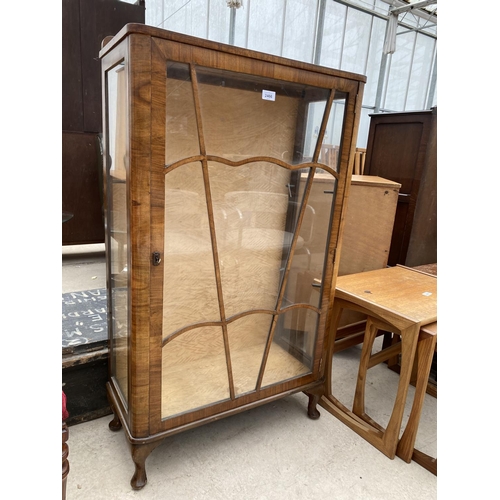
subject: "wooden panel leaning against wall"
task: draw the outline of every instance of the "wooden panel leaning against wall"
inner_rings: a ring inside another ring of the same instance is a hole
[[[437,107],[430,110],[395,113],[383,113],[371,115],[364,174],[377,175],[401,183],[400,191],[388,264],[392,266],[399,264],[412,266],[437,263]]]
[[[145,6],[142,0],[135,5],[116,0],[63,0],[62,5],[62,199],[62,210],[72,213],[73,217],[62,226],[62,245],[71,245],[104,243],[104,232],[102,206],[102,159],[100,149],[100,136],[102,132],[102,111],[100,65],[98,56],[103,38],[111,33],[116,33],[128,22],[145,23]]]

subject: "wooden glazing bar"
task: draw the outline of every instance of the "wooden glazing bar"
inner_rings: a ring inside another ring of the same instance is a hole
[[[215,226],[208,168],[208,163],[206,157],[206,150],[204,138],[197,77],[194,65],[190,65],[191,78],[197,125],[199,139],[200,151],[203,157],[202,162],[202,168],[206,198],[206,202],[210,232],[215,273],[217,292],[225,352],[229,386],[231,400],[235,400],[235,393],[233,376],[226,319],[219,261],[217,241]]]
[[[165,174],[169,173],[173,170],[183,165],[195,162],[199,162],[203,160],[204,157],[201,155],[197,155],[185,158],[184,158],[173,163],[164,166],[165,170]]]
[[[335,93],[335,89],[332,89],[328,100],[325,109],[323,117],[321,126],[319,131],[315,149],[313,156],[313,164],[317,164],[321,150],[326,129],[330,115],[331,110]],[[337,180],[339,175],[336,175]]]
[[[195,111],[197,125],[198,137],[200,149],[201,156],[202,160],[206,158],[206,150],[203,129],[201,110],[199,99],[199,93],[198,84],[195,67],[191,63],[190,68],[191,83],[193,92],[193,96]]]
[[[338,173],[328,166],[315,162],[309,162],[293,165],[277,158],[266,156],[257,156],[237,161],[233,161],[222,157],[211,155],[207,155],[207,161],[213,161],[236,167],[250,163],[261,162],[266,162],[278,165],[289,170],[294,171],[301,170],[307,168],[317,167],[321,165],[321,168],[329,173],[336,178],[338,178]]]
[[[313,356],[315,363],[313,370],[320,370],[325,361],[325,352],[323,349],[323,342],[322,338],[327,330],[327,326],[329,323],[326,313],[331,309],[330,296],[331,290],[329,277],[332,270],[332,263],[334,262],[336,253],[335,242],[328,238],[327,248],[325,250],[325,255],[322,273],[324,274],[321,281],[320,296],[320,309],[322,312],[318,317],[316,329],[316,347]],[[315,149],[313,156],[313,162],[317,163],[320,155],[326,129],[335,97],[336,91],[336,85],[330,90],[330,95],[325,107],[321,126],[319,131]],[[332,205],[330,211],[332,222],[335,220],[337,209],[337,195],[338,185],[345,174],[339,171],[339,173],[336,172],[334,176],[336,180],[332,197]],[[325,291],[325,285],[328,287]],[[338,162],[336,167],[340,165]],[[322,164],[320,168],[324,168]]]
[[[277,158],[265,156],[257,156],[237,161],[233,161],[223,157],[212,155],[206,155],[207,160],[224,164],[233,167],[237,167],[251,163],[260,162],[266,162],[278,165],[292,171],[296,171],[315,166],[320,168],[328,172],[338,180],[339,174],[327,165],[320,163],[316,163],[310,162],[293,165]],[[181,166],[186,164],[203,160],[204,156],[202,155],[197,155],[182,159],[171,164],[165,166],[165,174]]]
[[[163,347],[180,335],[197,328],[206,327],[218,326],[222,326],[222,321],[216,322],[203,322],[190,325],[177,330],[173,332],[163,339],[162,343],[162,347]]]
[[[223,326],[224,323],[229,324],[243,317],[254,314],[268,314],[272,315],[281,314],[296,309],[309,309],[319,314],[322,312],[318,308],[309,304],[294,304],[282,309],[278,312],[277,310],[257,309],[245,311],[232,316],[223,321],[202,322],[193,324],[176,330],[163,339],[162,346],[163,347],[180,335],[197,328],[216,326]]]
[[[320,315],[318,331],[327,333],[322,341],[317,342],[315,360],[320,356],[325,368],[331,363],[332,352],[336,329],[335,327],[332,334],[331,326],[335,299],[335,287],[340,261],[340,254],[338,250],[341,245],[342,232],[345,221],[346,199],[348,199],[351,175],[349,168],[349,161],[355,149],[355,141],[351,138],[356,135],[359,122],[363,90],[358,83],[351,82],[344,88],[348,96],[345,105],[342,132],[343,139],[339,153],[338,168],[339,174],[335,197],[333,201],[334,207],[330,227],[331,236],[325,261],[324,276],[332,278],[328,283],[322,283],[321,309],[327,313]],[[322,343],[326,340],[328,345],[325,350]]]
[[[234,315],[226,319],[226,323],[229,324],[245,316],[247,316],[253,314],[270,314],[272,315],[277,313],[277,311],[276,310],[260,309],[253,309],[255,310],[250,310],[241,312]]]
[[[291,310],[300,309],[308,309],[313,311],[317,313],[317,314],[321,314],[321,310],[318,308],[309,304],[305,303],[297,303],[286,307],[279,310],[278,314],[281,314],[287,312]]]

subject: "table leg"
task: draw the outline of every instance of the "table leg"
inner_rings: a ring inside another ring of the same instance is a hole
[[[437,336],[431,336],[418,342],[417,353],[418,362],[417,369],[417,377],[416,381],[414,399],[408,422],[397,447],[397,456],[409,464],[411,461],[422,409],[432,362],[433,355],[437,339]]]
[[[353,406],[353,413],[361,417],[365,417],[365,390],[367,374],[374,341],[376,337],[378,329],[369,316],[367,320],[359,366]]]
[[[392,414],[384,434],[384,439],[387,449],[390,450],[391,458],[395,456],[398,443],[402,420],[410,382],[414,358],[418,341],[419,329],[419,325],[415,324],[408,328],[401,331],[401,367],[397,393]]]

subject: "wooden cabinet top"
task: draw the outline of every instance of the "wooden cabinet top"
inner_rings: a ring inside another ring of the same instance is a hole
[[[209,40],[199,38],[138,23],[128,23],[113,37],[108,37],[103,40],[103,46],[99,54],[101,58],[128,36],[134,34],[143,35],[181,43],[241,56],[296,68],[354,80],[366,83],[366,76],[304,62],[264,53]]]

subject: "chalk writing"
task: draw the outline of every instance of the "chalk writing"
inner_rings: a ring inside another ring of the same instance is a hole
[[[62,347],[73,346],[106,340],[107,336],[107,294],[105,289],[97,289],[66,293],[62,295]]]

